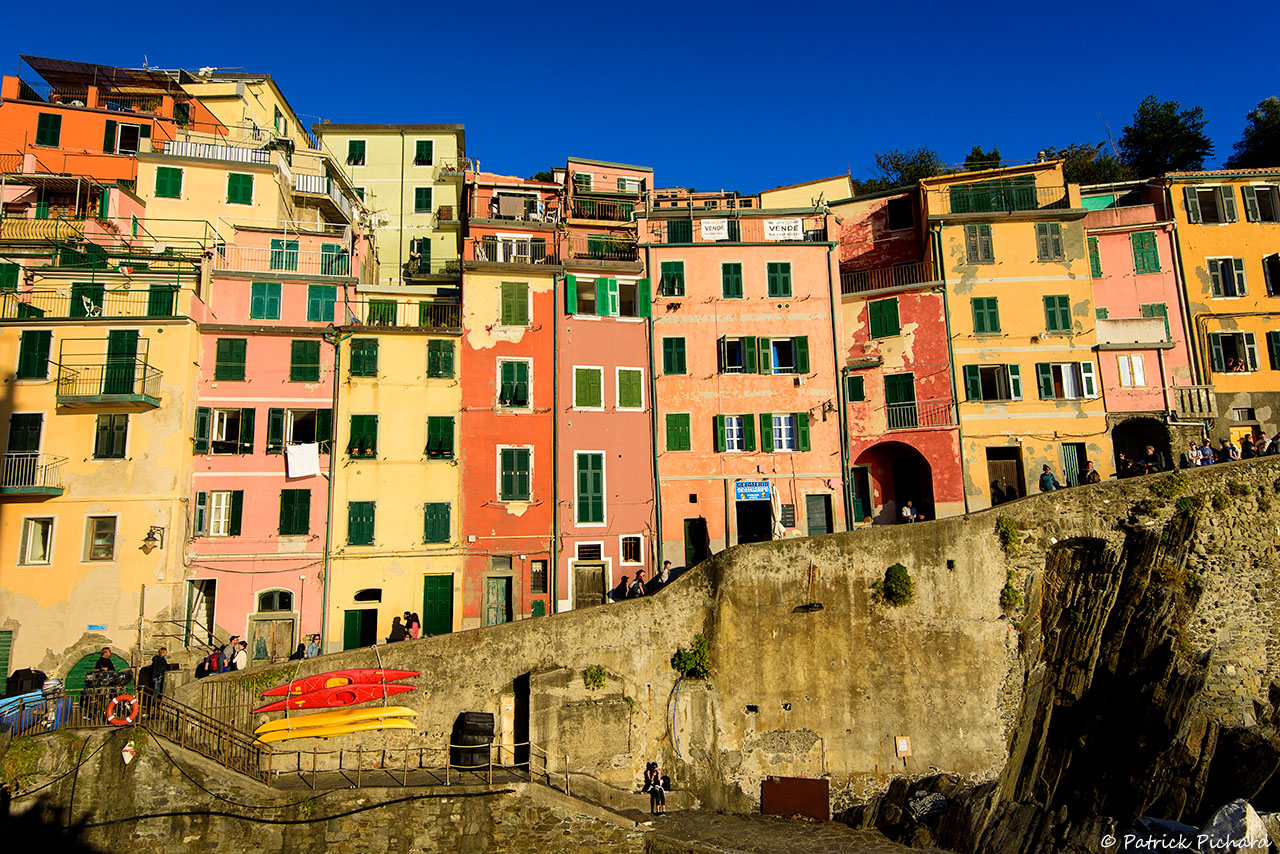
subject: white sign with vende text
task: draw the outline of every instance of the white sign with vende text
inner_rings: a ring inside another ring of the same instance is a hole
[[[723,218],[713,219],[707,219],[705,218],[700,220],[701,226],[701,236],[703,241],[720,241],[729,239],[728,226],[728,220]]]
[[[764,219],[764,227],[765,239],[769,241],[802,241],[804,236],[802,219]]]

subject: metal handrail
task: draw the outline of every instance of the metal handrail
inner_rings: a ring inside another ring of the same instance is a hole
[[[37,488],[64,489],[62,469],[68,458],[47,453],[33,452],[13,452],[0,455],[0,488]]]
[[[269,247],[245,247],[227,245],[214,254],[214,265],[216,270],[255,272],[292,273],[310,276],[332,276],[351,277],[351,255],[344,251],[330,253],[295,249],[273,249]]]
[[[118,361],[107,355],[102,363],[84,364],[59,364],[56,397],[59,402],[73,401],[77,399],[104,399],[137,397],[159,398],[161,388],[162,372],[141,360],[126,358]]]
[[[89,296],[63,289],[36,289],[0,294],[0,320],[21,319],[36,317],[65,319],[99,317],[184,317],[194,290],[160,285],[153,290],[145,288],[104,290]]]
[[[923,427],[945,427],[954,426],[956,422],[954,407],[951,399],[935,399],[886,404],[885,409],[888,430],[913,429]]]
[[[896,287],[927,283],[937,280],[932,261],[921,261],[859,270],[845,271],[840,274],[841,291],[843,295]]]

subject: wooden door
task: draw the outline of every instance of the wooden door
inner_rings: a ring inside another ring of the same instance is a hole
[[[108,348],[105,371],[103,377],[103,394],[132,394],[134,390],[139,333],[135,330],[113,330],[108,333]]]
[[[291,618],[252,619],[250,634],[250,650],[251,662],[287,660],[295,649],[295,621]]]
[[[484,618],[484,626],[503,624],[511,620],[511,602],[512,578],[505,576],[491,577],[485,579]]]
[[[1080,473],[1083,469],[1086,461],[1086,449],[1084,443],[1062,443],[1062,449],[1064,482],[1070,486],[1080,486]]]
[[[856,524],[869,520],[873,513],[868,469],[864,467],[859,467],[851,470],[851,486],[853,505],[853,519]]]
[[[709,537],[705,518],[698,517],[684,520],[685,566],[690,567],[694,566],[709,556]]]
[[[831,508],[830,496],[825,494],[805,496],[805,510],[808,536],[817,536],[831,533],[832,529]]]
[[[596,606],[605,602],[605,593],[607,586],[605,579],[605,564],[596,562],[577,562],[573,564],[574,578],[574,609],[578,609]]]
[[[452,631],[453,579],[452,575],[425,575],[424,580],[423,605],[421,614],[422,634],[428,636],[447,634]]]

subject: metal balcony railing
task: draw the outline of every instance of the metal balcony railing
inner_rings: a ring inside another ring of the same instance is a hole
[[[461,328],[461,307],[458,302],[443,300],[414,300],[401,298],[365,296],[347,302],[347,325],[358,325],[371,327],[454,330]]]
[[[353,216],[353,209],[351,201],[346,197],[337,183],[327,176],[293,173],[293,187],[296,192],[327,196],[342,212],[350,220]]]
[[[439,160],[436,164],[435,171],[437,177],[448,175],[452,176],[464,174],[467,171],[478,169],[476,162],[472,158],[462,157]]]
[[[954,405],[950,399],[935,399],[900,403],[886,404],[885,409],[888,430],[899,430],[926,427],[947,427],[954,426],[956,422]]]
[[[76,219],[54,218],[37,219],[18,217],[5,217],[0,222],[0,239],[29,241],[62,240],[82,239],[84,235],[85,221]]]
[[[475,197],[474,218],[503,221],[553,224],[558,222],[560,214],[556,203],[528,196],[488,194]]]
[[[841,294],[850,294],[895,287],[926,283],[937,279],[932,262],[921,261],[874,268],[841,272]]]
[[[1025,176],[1031,180],[1009,178],[954,185],[928,190],[928,206],[930,214],[1009,213],[1023,211],[1066,209],[1070,205],[1066,186],[1035,186],[1033,176]]]
[[[757,243],[788,242],[794,243],[811,242],[825,242],[828,238],[824,216],[736,217],[730,212],[719,215],[709,215],[695,210],[696,217],[688,218],[664,219],[648,219],[640,226],[641,236],[646,242],[672,244],[740,242]]]
[[[226,246],[214,254],[215,269],[228,271],[289,273],[310,276],[351,276],[351,257],[346,251],[330,252],[305,251],[294,249],[275,249],[267,247],[250,247]]]
[[[210,159],[231,162],[239,162],[259,164],[269,164],[271,160],[271,151],[259,148],[249,148],[220,143],[211,143],[183,140],[174,140],[162,143],[161,153],[172,156]]]
[[[547,238],[500,238],[496,236],[486,235],[479,238],[472,238],[475,251],[475,260],[492,262],[518,264],[557,264],[559,256],[557,243],[553,237],[549,244]]]
[[[1215,418],[1218,414],[1215,386],[1211,385],[1191,385],[1187,386],[1171,386],[1174,402],[1175,411],[1180,419],[1198,419]]]
[[[64,488],[63,467],[68,458],[45,453],[23,452],[0,454],[0,492],[61,494]]]
[[[461,261],[457,259],[443,259],[432,258],[428,259],[412,259],[403,265],[403,275],[410,278],[416,277],[437,276],[458,276],[461,272]]]
[[[568,241],[570,258],[603,261],[635,262],[639,260],[637,243],[629,237],[600,235],[596,236],[571,235]]]
[[[110,317],[132,317],[145,318],[186,316],[193,291],[166,285],[154,285],[123,290],[86,289],[77,285],[67,289],[22,291],[0,294],[0,320],[18,320],[30,318],[51,318],[64,319]]]
[[[58,370],[56,398],[59,404],[111,402],[142,402],[158,406],[162,379],[162,372],[141,360],[129,358],[118,359],[107,355],[101,364],[60,364]]]
[[[582,219],[617,222],[631,222],[634,218],[636,202],[632,201],[615,201],[599,199],[580,199],[573,199],[571,207],[571,216],[576,219]]]

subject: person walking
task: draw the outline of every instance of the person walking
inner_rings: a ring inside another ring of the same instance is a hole
[[[234,669],[234,661],[238,646],[239,636],[233,635],[225,646],[221,648],[222,658],[222,667],[221,672],[228,672]]]
[[[635,577],[631,583],[627,593],[627,598],[638,598],[646,595],[646,588],[644,578],[644,571],[642,568],[637,570]]]
[[[151,661],[151,675],[150,688],[155,696],[160,696],[163,692],[167,672],[172,669],[176,669],[178,665],[171,665],[167,660],[167,647],[161,647]]]
[[[1049,465],[1045,464],[1042,468],[1042,473],[1039,479],[1039,487],[1041,492],[1050,492],[1061,489],[1062,485],[1058,482]]]

